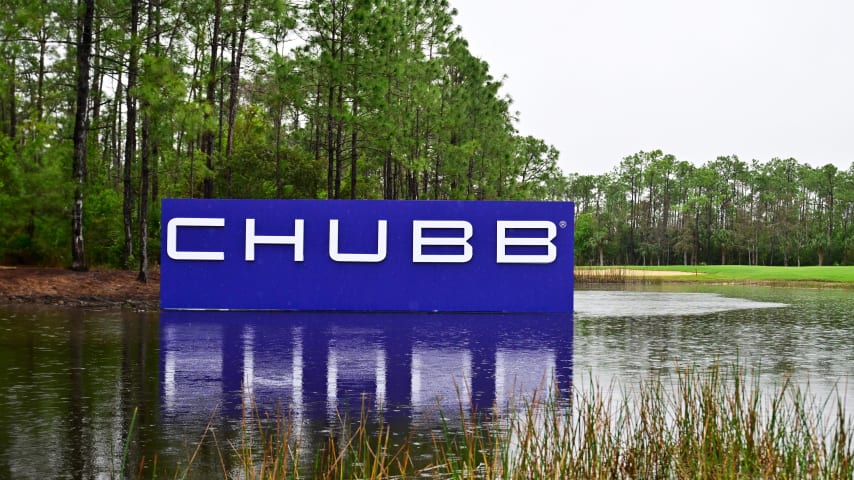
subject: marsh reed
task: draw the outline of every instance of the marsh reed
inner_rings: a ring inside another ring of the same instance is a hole
[[[221,478],[269,479],[332,478],[386,479],[391,478],[481,479],[854,479],[854,451],[851,422],[840,398],[815,398],[805,389],[785,380],[771,391],[759,387],[759,374],[737,365],[703,368],[683,368],[673,377],[651,375],[626,389],[603,388],[592,379],[565,396],[549,391],[535,392],[513,409],[473,412],[461,406],[452,417],[440,415],[440,428],[413,429],[402,443],[391,442],[391,428],[383,419],[363,408],[358,418],[339,417],[325,440],[310,452],[303,449],[300,430],[292,418],[282,412],[260,413],[256,407],[246,408],[239,440],[218,446],[221,457],[232,456],[231,469],[222,468]],[[190,478],[192,461],[178,478]],[[422,441],[426,436],[427,458]]]
[[[662,283],[662,279],[653,275],[639,275],[635,273],[630,273],[628,269],[616,267],[612,268],[574,268],[574,280],[576,284],[584,285],[585,284],[658,284]]]

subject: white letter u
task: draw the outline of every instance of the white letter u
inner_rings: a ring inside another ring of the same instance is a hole
[[[369,263],[376,263],[381,262],[385,259],[387,252],[387,220],[378,220],[377,227],[377,253],[339,253],[339,236],[338,219],[330,219],[329,224],[329,255],[332,260],[338,262]]]

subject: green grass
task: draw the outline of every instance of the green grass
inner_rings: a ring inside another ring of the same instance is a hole
[[[441,428],[414,433],[400,446],[391,444],[388,424],[363,408],[360,419],[339,418],[324,442],[319,442],[315,452],[302,451],[291,419],[282,415],[253,414],[244,420],[239,440],[215,444],[220,457],[232,456],[241,479],[347,478],[515,479],[559,478],[564,479],[847,479],[854,478],[854,446],[850,418],[837,398],[818,399],[786,380],[771,390],[760,388],[759,375],[736,365],[727,367],[715,366],[706,369],[684,368],[674,377],[649,376],[617,395],[592,381],[565,398],[550,392],[527,399],[520,408],[509,412],[477,413],[460,406],[453,421],[442,418]],[[426,435],[431,437],[428,453],[416,445]],[[186,471],[174,478],[192,478],[192,459]],[[236,474],[223,468],[222,479]],[[202,441],[216,437],[205,432]]]
[[[628,266],[610,267],[619,270],[676,271],[685,272],[685,276],[678,276],[656,277],[656,280],[665,281],[734,282],[781,282],[819,282],[849,284],[854,284],[854,266],[813,266],[793,267],[726,265],[698,266],[689,266],[672,265],[668,266]],[[599,270],[599,267],[579,267],[579,270]]]

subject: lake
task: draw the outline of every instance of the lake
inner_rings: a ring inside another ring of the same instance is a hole
[[[592,381],[626,391],[647,375],[673,375],[680,367],[738,363],[760,374],[762,388],[772,389],[786,380],[806,387],[820,399],[840,396],[848,412],[854,412],[854,299],[852,290],[663,285],[575,291],[575,317],[560,315],[501,315],[160,312],[95,311],[33,306],[0,306],[0,478],[103,478],[119,470],[129,433],[128,461],[134,474],[140,459],[157,457],[158,471],[174,472],[188,459],[209,423],[222,446],[238,437],[242,412],[281,413],[296,421],[307,450],[318,447],[339,414],[357,416],[363,408],[392,425],[393,444],[413,431],[429,433],[440,425],[440,412],[452,419],[462,407],[481,411],[516,404],[535,390],[583,388]],[[200,448],[196,461],[215,471],[219,461],[215,448]]]

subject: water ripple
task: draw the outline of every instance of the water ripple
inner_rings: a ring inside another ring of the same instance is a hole
[[[668,316],[687,315],[698,315],[736,310],[788,307],[785,303],[764,302],[740,298],[733,298],[711,293],[691,293],[620,291],[576,291],[574,298],[574,311],[577,316],[604,317]]]

